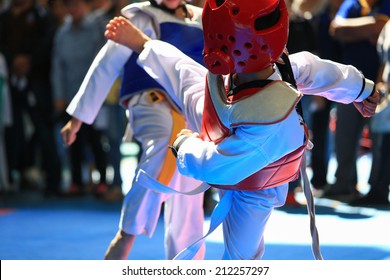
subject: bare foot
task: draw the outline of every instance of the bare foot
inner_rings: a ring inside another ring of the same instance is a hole
[[[138,53],[140,53],[143,49],[144,44],[151,39],[124,17],[120,16],[121,17],[115,17],[107,24],[105,33],[105,37],[110,40],[128,47]]]

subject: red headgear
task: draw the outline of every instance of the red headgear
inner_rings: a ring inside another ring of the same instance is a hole
[[[203,22],[204,38],[204,58],[205,64],[211,73],[216,74],[222,74],[248,72],[256,72],[264,69],[276,61],[283,52],[287,42],[288,36],[288,12],[284,0],[206,0],[204,6],[202,18]]]

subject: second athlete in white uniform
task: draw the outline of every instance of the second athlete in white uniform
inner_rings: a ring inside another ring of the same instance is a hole
[[[200,183],[192,178],[180,175],[177,171],[175,160],[167,146],[186,125],[176,103],[167,97],[165,89],[136,64],[138,54],[127,48],[109,40],[98,54],[90,68],[81,87],[66,111],[74,118],[63,128],[62,133],[65,143],[70,144],[74,141],[81,122],[92,123],[103,103],[114,81],[122,74],[120,102],[128,112],[129,123],[135,139],[141,144],[142,154],[137,169],[142,169],[155,179],[176,189],[185,190],[193,188]],[[203,235],[203,193],[193,197],[185,196],[173,196],[156,193],[134,181],[123,202],[119,228],[106,253],[105,259],[127,259],[136,235],[143,234],[151,237],[154,232],[160,215],[161,205],[165,202],[164,216],[165,220],[165,238],[166,258],[171,259],[184,248]],[[176,46],[197,61],[202,62],[203,37],[201,26],[201,8],[187,4],[181,0],[159,0],[133,4],[122,9],[122,14],[150,37],[168,42]],[[204,259],[204,245],[195,258]]]

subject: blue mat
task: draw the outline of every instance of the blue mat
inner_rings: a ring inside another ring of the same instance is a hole
[[[0,201],[0,259],[5,260],[101,260],[110,241],[116,232],[120,213],[120,203],[106,203],[91,197],[67,199],[43,199],[38,197],[32,198],[10,198]],[[328,207],[324,199],[317,208],[317,225],[319,229],[322,253],[325,259],[332,260],[390,260],[390,231],[389,227],[390,215],[389,209],[377,209],[355,208],[339,205],[335,207]],[[313,259],[310,246],[309,221],[305,206],[296,208],[285,207],[277,210],[271,217],[265,236],[266,249],[264,260],[309,260]],[[129,258],[141,260],[164,259],[163,234],[163,222],[161,218],[153,238],[138,236]],[[221,232],[217,230],[206,242],[206,260],[219,260],[223,252],[223,248]],[[207,230],[208,220],[206,216],[205,226]]]

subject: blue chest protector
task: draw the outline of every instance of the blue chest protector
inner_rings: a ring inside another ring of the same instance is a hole
[[[203,46],[203,33],[201,29],[197,27],[169,22],[160,23],[160,31],[161,37],[159,39],[175,46],[184,53],[199,63],[203,64],[203,58],[202,54]],[[133,53],[125,65],[123,75],[120,95],[120,99],[128,99],[138,91],[150,89],[163,89],[163,87],[146,73],[136,62],[138,57],[138,53]]]

